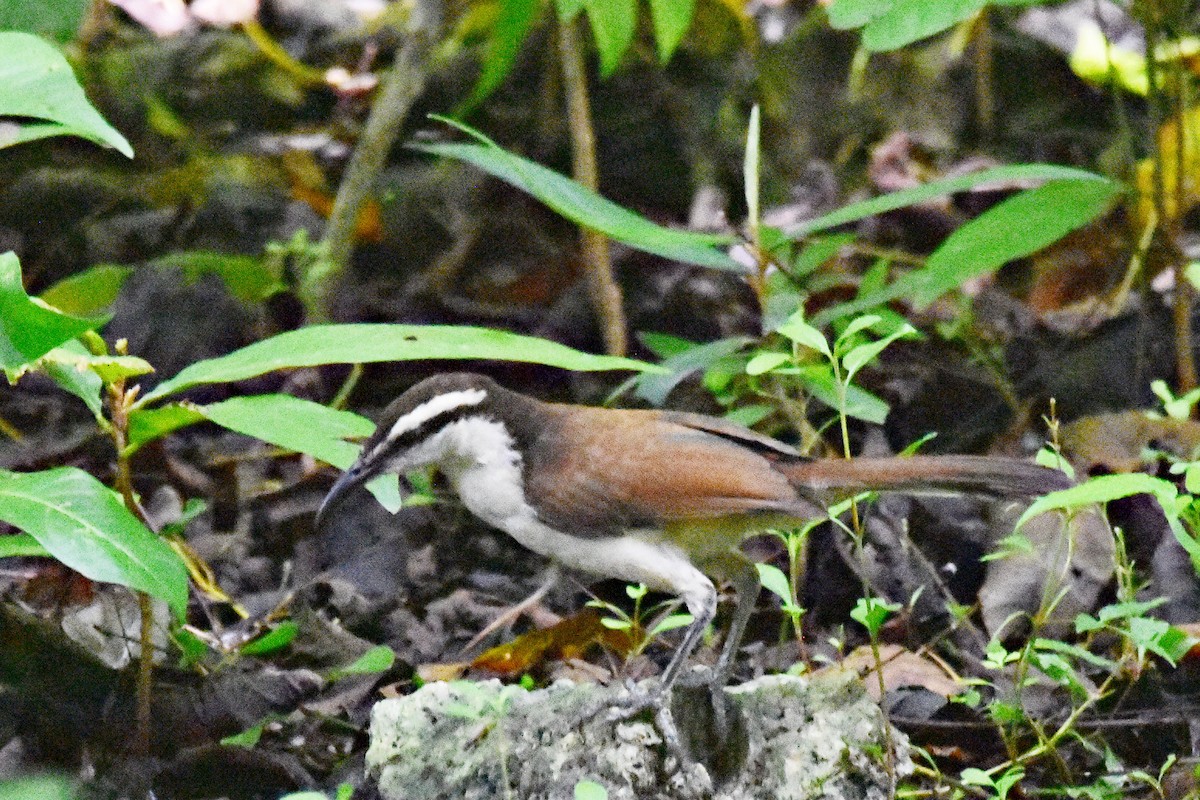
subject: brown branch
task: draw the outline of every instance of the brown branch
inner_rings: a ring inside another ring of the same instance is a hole
[[[595,137],[591,116],[584,60],[575,21],[559,24],[560,50],[573,155],[573,177],[581,184],[596,192],[599,187]],[[620,286],[615,281],[607,237],[595,230],[582,228],[580,246],[592,301],[599,319],[606,350],[611,355],[623,355],[626,349],[627,329]]]
[[[409,110],[425,86],[427,58],[434,32],[423,26],[424,20],[413,19],[392,67],[384,78],[366,121],[363,132],[343,176],[321,243],[324,257],[316,260],[304,277],[301,294],[309,314],[318,319],[327,319],[330,311],[329,294],[331,286],[346,270],[353,247],[356,224],[362,208],[374,188],[377,177],[406,120]],[[411,14],[430,14],[418,7]]]

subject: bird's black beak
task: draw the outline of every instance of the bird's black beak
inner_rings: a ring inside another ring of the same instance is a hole
[[[315,526],[317,530],[321,529],[329,514],[345,497],[352,489],[361,483],[362,472],[357,463],[341,475],[324,498],[318,510],[315,520]]]

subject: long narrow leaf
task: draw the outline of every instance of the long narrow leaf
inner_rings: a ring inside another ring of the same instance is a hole
[[[364,323],[360,324],[310,326],[275,336],[220,357],[192,364],[145,396],[142,405],[198,385],[245,380],[274,370],[327,364],[436,359],[502,360],[535,363],[581,371],[627,370],[656,372],[662,369],[645,362],[625,358],[588,354],[551,341],[492,329],[461,326],[434,326]]]
[[[675,260],[707,267],[741,272],[744,268],[719,247],[736,241],[733,236],[698,233],[662,227],[627,209],[600,196],[574,181],[537,163],[508,152],[469,127],[455,123],[461,129],[478,139],[480,143],[416,143],[408,146],[419,151],[467,162],[504,181],[529,193],[558,213],[577,224],[596,230],[633,248]]]
[[[918,204],[940,196],[993,184],[1032,181],[1045,181],[1061,179],[1088,180],[1117,185],[1105,177],[1081,169],[1047,164],[1024,164],[1000,167],[936,181],[914,188],[892,193],[849,205],[803,224],[790,233],[795,239],[897,209]]]

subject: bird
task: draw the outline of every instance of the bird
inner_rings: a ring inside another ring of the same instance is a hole
[[[638,584],[678,597],[693,618],[658,682],[657,697],[666,696],[715,616],[718,596],[714,578],[731,581],[739,597],[712,679],[714,689],[728,684],[735,654],[757,598],[758,576],[753,563],[738,549],[745,537],[826,516],[829,504],[861,492],[966,493],[1000,497],[1036,496],[1073,485],[1063,472],[1014,458],[961,455],[923,455],[904,457],[808,458],[789,445],[722,418],[681,411],[607,408],[547,402],[505,388],[491,378],[471,372],[434,374],[411,387],[387,406],[356,460],[336,481],[318,508],[316,527],[326,525],[333,510],[353,489],[385,473],[401,474],[432,465],[439,469],[468,512],[535,552],[579,571]]]

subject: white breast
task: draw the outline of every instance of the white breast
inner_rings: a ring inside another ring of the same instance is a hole
[[[500,422],[482,417],[470,417],[452,423],[426,444],[441,456],[429,460],[438,462],[465,506],[479,518],[505,532],[529,549],[586,573],[646,584],[650,588],[679,595],[695,614],[694,605],[712,602],[713,585],[689,560],[679,548],[663,540],[659,531],[631,531],[620,537],[579,538],[545,525],[525,499],[521,459],[508,432]]]

